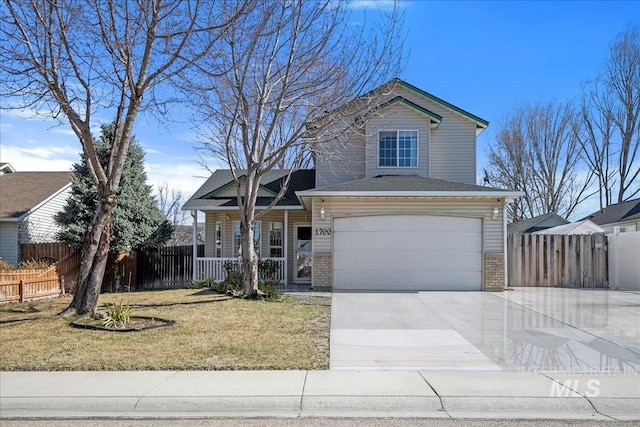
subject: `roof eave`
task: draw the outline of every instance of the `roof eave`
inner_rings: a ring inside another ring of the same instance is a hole
[[[427,92],[397,77],[396,82],[408,89],[413,91],[441,105],[446,108],[459,114],[475,122],[477,127],[476,134],[479,135],[482,131],[488,127],[489,123],[488,121],[477,116]]]
[[[410,197],[425,198],[500,198],[513,199],[524,196],[524,192],[518,191],[497,190],[495,191],[334,191],[308,190],[306,191],[296,192],[296,195],[303,205],[308,208],[309,202],[311,198],[323,197],[362,198],[376,197],[385,198],[405,198]]]
[[[184,204],[181,210],[186,211],[238,211],[238,206],[218,206],[196,205],[197,204],[188,205]],[[280,206],[277,205],[271,208],[271,210],[304,210],[305,208],[299,205],[284,206]],[[256,210],[260,211],[266,209],[266,206],[256,206]]]

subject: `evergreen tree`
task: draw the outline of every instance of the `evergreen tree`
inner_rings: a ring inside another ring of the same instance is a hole
[[[128,252],[132,250],[151,247],[157,247],[165,243],[171,237],[172,227],[157,206],[157,202],[152,194],[151,187],[146,184],[147,177],[144,168],[144,151],[138,142],[132,138],[128,156],[126,158],[116,204],[113,213],[113,230],[110,253]],[[58,236],[59,240],[67,242],[80,250],[83,246],[88,228],[92,221],[96,208],[98,193],[96,186],[91,179],[85,161],[73,165],[74,175],[72,182],[72,194],[63,210],[56,215],[55,220],[63,229]],[[100,138],[94,142],[101,165],[106,169],[114,136],[115,124],[101,126]]]

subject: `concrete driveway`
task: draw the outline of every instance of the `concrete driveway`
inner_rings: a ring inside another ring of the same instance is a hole
[[[589,373],[640,372],[640,292],[600,290],[545,288],[519,288],[502,293],[470,292],[359,293],[332,293],[330,369],[349,369],[506,370],[513,371]]]

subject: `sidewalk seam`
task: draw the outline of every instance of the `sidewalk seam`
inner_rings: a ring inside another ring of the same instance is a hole
[[[561,386],[566,387],[573,392],[577,394],[586,400],[597,414],[601,415],[615,421],[620,421],[615,418],[609,415],[603,413],[599,411],[587,396],[581,393],[577,390],[575,390],[571,387],[554,379],[554,378],[544,373],[540,374],[558,384],[563,385]]]
[[[428,381],[423,374],[422,371],[417,371],[420,376],[424,381],[427,385],[434,393],[438,398],[441,406],[441,410],[446,414],[449,419],[453,419],[453,418],[444,407],[443,402],[441,397],[435,389]]]
[[[303,384],[300,396],[299,407],[298,415],[297,418],[301,418],[302,417],[303,407],[303,401],[305,393],[306,383],[309,371],[305,369],[305,372]]]

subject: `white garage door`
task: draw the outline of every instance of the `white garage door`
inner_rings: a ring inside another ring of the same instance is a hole
[[[436,216],[393,215],[334,219],[334,289],[341,290],[481,290],[482,229],[480,219]]]

